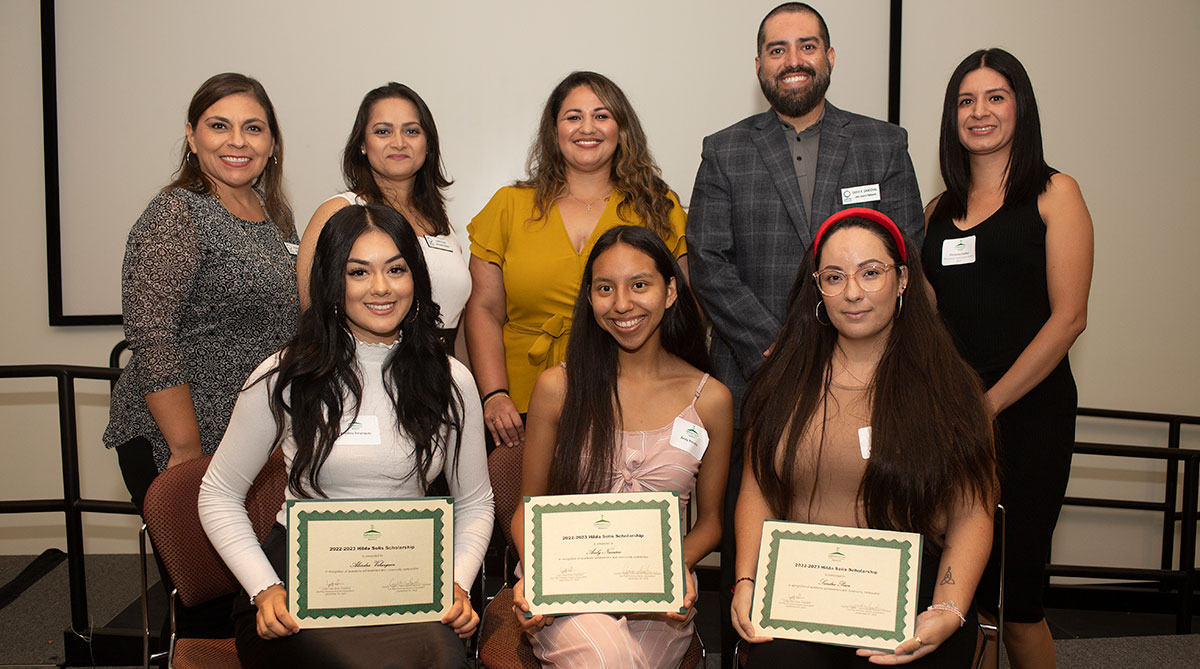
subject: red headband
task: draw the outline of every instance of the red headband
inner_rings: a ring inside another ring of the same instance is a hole
[[[890,233],[898,248],[901,261],[906,263],[906,248],[902,234],[894,222],[886,215],[874,209],[858,207],[841,210],[833,214],[822,223],[815,235],[812,246],[814,258],[816,260],[820,243],[824,235],[832,225],[847,218],[863,218],[877,223],[883,227]]]

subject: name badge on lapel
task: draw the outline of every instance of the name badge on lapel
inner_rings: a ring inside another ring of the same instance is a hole
[[[881,197],[880,184],[873,184],[841,188],[841,194],[842,204],[847,205],[880,201]]]

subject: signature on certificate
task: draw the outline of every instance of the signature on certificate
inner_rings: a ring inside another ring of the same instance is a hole
[[[645,567],[630,567],[628,568],[616,570],[614,574],[625,579],[644,580],[652,578],[656,579],[661,577],[661,573],[656,570]]]
[[[406,579],[393,579],[387,584],[382,587],[385,590],[396,592],[411,592],[429,586],[428,582],[415,577],[410,577]]]

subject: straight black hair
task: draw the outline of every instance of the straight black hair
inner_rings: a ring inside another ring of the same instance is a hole
[[[367,92],[360,104],[353,126],[343,151],[342,164],[343,174],[347,187],[369,203],[384,204],[384,196],[376,181],[367,156],[362,151],[372,108],[378,102],[385,99],[397,98],[409,101],[416,107],[420,126],[425,135],[427,155],[422,166],[414,176],[411,204],[433,227],[434,235],[450,235],[451,229],[445,206],[444,190],[453,183],[445,174],[441,159],[439,134],[431,111],[422,98],[410,87],[395,81]]]
[[[660,325],[661,343],[665,350],[704,372],[711,371],[704,343],[704,327],[697,303],[677,262],[660,238],[649,229],[639,226],[617,226],[605,232],[596,242],[587,260],[573,314],[572,326],[565,358],[567,385],[549,476],[549,494],[596,493],[607,490],[611,482],[615,450],[615,436],[622,419],[617,393],[619,347],[614,338],[597,323],[589,301],[595,261],[607,250],[618,244],[627,245],[649,256],[665,282],[675,279],[677,301],[665,311]]]
[[[1012,89],[1016,104],[1016,124],[1010,151],[1005,184],[1005,204],[1027,201],[1037,197],[1046,190],[1054,171],[1045,161],[1038,108],[1030,79],[1025,69],[1018,59],[1001,48],[980,49],[965,58],[954,71],[946,88],[940,132],[939,151],[941,175],[947,189],[938,206],[954,220],[966,217],[967,197],[971,181],[969,157],[959,138],[958,123],[958,97],[962,82],[968,73],[985,67],[994,70],[1004,76]]]

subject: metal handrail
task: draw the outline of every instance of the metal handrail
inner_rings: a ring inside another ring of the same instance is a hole
[[[137,510],[131,502],[86,499],[81,497],[75,398],[75,380],[82,379],[114,381],[120,374],[121,369],[67,365],[34,364],[0,366],[0,379],[31,378],[53,378],[57,380],[63,488],[62,499],[0,500],[0,513],[64,512],[72,629],[77,634],[85,634],[90,626],[87,605],[85,558],[83,539],[82,512],[136,514]]]
[[[1074,453],[1079,454],[1163,461],[1166,469],[1162,502],[1156,502],[1098,497],[1065,497],[1064,505],[1099,508],[1111,508],[1154,512],[1163,514],[1160,569],[1052,564],[1047,565],[1047,582],[1050,576],[1069,576],[1090,578],[1151,581],[1160,583],[1164,588],[1177,587],[1176,632],[1190,633],[1197,572],[1195,547],[1200,499],[1200,450],[1181,449],[1181,426],[1186,425],[1200,425],[1200,417],[1187,415],[1085,408],[1080,408],[1077,416],[1167,424],[1168,432],[1166,447],[1076,442]],[[1178,568],[1172,568],[1176,535],[1175,522],[1180,522],[1178,557]],[[1179,468],[1182,463],[1184,470],[1182,500],[1179,493]]]

